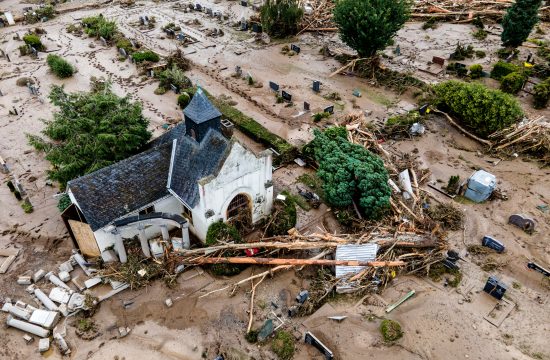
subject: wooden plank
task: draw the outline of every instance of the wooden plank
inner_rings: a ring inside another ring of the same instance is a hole
[[[95,257],[101,255],[94,235],[89,225],[85,223],[74,220],[68,220],[70,226],[73,232],[81,252],[85,257]]]

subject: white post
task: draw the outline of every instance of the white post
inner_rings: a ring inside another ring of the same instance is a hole
[[[120,232],[116,229],[112,231],[112,233],[115,237],[115,248],[118,254],[120,262],[125,263],[127,262],[127,255],[123,242],[122,236]]]
[[[46,308],[52,311],[57,311],[58,309],[57,305],[43,292],[39,289],[37,288],[33,290],[35,295]]]
[[[141,225],[138,226],[139,233],[138,237],[139,237],[142,249],[143,252],[146,257],[151,257],[150,249],[149,246],[145,232],[145,228]]]
[[[185,249],[189,249],[190,247],[189,228],[189,224],[190,223],[186,222],[182,225],[182,236],[183,248]]]
[[[45,278],[49,280],[50,282],[59,287],[63,288],[67,290],[71,290],[71,288],[67,285],[60,279],[50,271],[45,276]]]
[[[7,325],[35,335],[42,338],[48,337],[49,333],[49,330],[47,330],[39,326],[31,324],[27,322],[20,320],[15,319],[10,315],[7,319]]]
[[[161,232],[163,240],[165,241],[169,241],[169,233],[166,225],[160,225]]]

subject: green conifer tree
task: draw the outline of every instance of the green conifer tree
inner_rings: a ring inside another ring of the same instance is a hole
[[[501,35],[501,39],[504,45],[510,47],[518,47],[527,39],[533,28],[539,20],[538,15],[538,11],[542,3],[542,0],[517,0],[515,4],[510,7],[505,15],[502,23],[503,31]]]

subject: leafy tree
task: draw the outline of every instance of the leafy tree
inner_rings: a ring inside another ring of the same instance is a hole
[[[47,57],[47,63],[50,68],[54,74],[60,78],[67,78],[72,76],[75,72],[75,68],[71,64],[61,57],[50,53]]]
[[[434,86],[435,97],[434,104],[458,117],[462,123],[468,127],[476,134],[482,137],[485,137],[494,132],[503,128],[511,125],[523,116],[523,111],[517,100],[510,95],[506,94],[499,90],[492,90],[481,84],[477,83],[465,83],[460,81],[452,80]]]
[[[508,10],[502,21],[503,31],[501,35],[501,40],[505,46],[514,47],[514,48],[519,46],[527,39],[533,28],[539,20],[538,12],[543,0],[517,0]]]
[[[340,36],[345,43],[358,52],[361,57],[370,57],[376,54],[377,51],[385,48],[396,33],[404,24],[410,15],[411,4],[409,0],[339,0],[334,10],[334,19],[338,26],[340,31]]]
[[[260,13],[263,30],[267,32],[270,36],[277,38],[282,38],[294,35],[298,32],[298,25],[303,16],[303,11],[296,0],[267,0],[260,10]]]
[[[314,135],[313,146],[316,159],[319,163],[318,176],[323,180],[326,199],[333,207],[346,207],[351,205],[354,200],[359,200],[359,204],[367,217],[373,219],[380,217],[389,206],[391,191],[388,185],[388,174],[381,159],[363,147],[349,142],[341,130],[332,130],[328,133],[315,130]]]
[[[46,127],[42,132],[48,139],[39,136],[27,134],[30,144],[40,151],[44,151],[47,159],[52,165],[52,169],[48,171],[48,176],[53,180],[59,181],[63,187],[72,179],[92,172],[126,158],[138,152],[147,142],[152,135],[147,129],[149,122],[142,114],[141,104],[130,102],[128,97],[118,97],[107,86],[103,92],[85,93],[66,93],[62,87],[53,86],[49,98],[53,104],[59,107],[59,111],[53,114],[53,120],[44,120]]]

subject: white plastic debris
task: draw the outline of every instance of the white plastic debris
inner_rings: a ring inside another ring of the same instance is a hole
[[[171,307],[173,305],[173,301],[169,298],[168,297],[165,301],[165,303],[167,307]]]
[[[70,297],[70,293],[68,292],[64,289],[59,287],[56,287],[51,290],[49,297],[52,301],[62,304],[67,304],[69,301]]]
[[[31,276],[19,276],[17,282],[20,285],[30,285],[32,282]]]
[[[35,283],[42,279],[46,274],[46,271],[42,269],[40,269],[34,273],[33,276],[33,282]]]
[[[71,278],[69,272],[65,271],[60,271],[58,274],[59,279],[65,282],[69,281]]]
[[[39,340],[38,344],[39,352],[42,353],[48,351],[50,347],[50,339],[48,338],[43,338]]]
[[[40,309],[33,312],[30,318],[29,322],[43,327],[47,329],[52,329],[57,323],[59,319],[59,313],[55,311],[41,310]]]
[[[410,133],[413,135],[421,135],[425,133],[425,126],[419,123],[413,123],[410,129]]]

